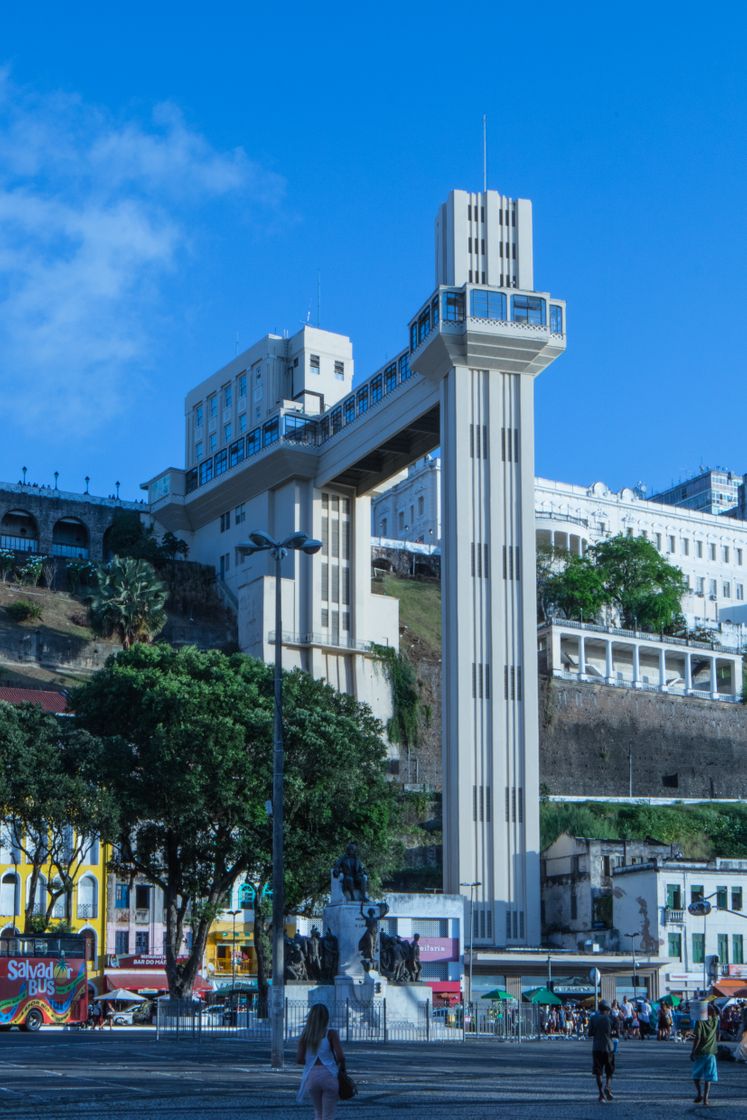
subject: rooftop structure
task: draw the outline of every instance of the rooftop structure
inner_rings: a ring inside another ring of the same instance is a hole
[[[660,504],[669,504],[718,515],[734,510],[738,506],[739,489],[743,482],[743,477],[721,468],[703,470],[699,474],[678,483],[651,496],[650,500]]]

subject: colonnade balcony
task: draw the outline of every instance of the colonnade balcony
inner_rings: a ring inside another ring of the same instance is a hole
[[[586,552],[589,544],[589,529],[587,520],[569,515],[550,511],[536,510],[535,514],[536,534],[536,541],[538,548],[550,549],[554,553],[565,553],[580,557]]]
[[[561,619],[555,619],[538,627],[538,646],[541,668],[546,674],[561,678],[733,703],[742,701],[742,655],[740,649],[696,641]]]

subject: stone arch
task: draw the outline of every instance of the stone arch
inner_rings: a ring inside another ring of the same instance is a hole
[[[113,559],[113,554],[110,543],[113,526],[111,523],[105,530],[102,536],[102,558],[105,563]]]
[[[95,929],[89,926],[84,926],[78,931],[85,941],[85,959],[92,967],[96,967],[97,961],[97,935]]]
[[[62,517],[55,522],[52,533],[52,555],[81,559],[88,559],[89,553],[89,532],[87,526],[77,517]]]
[[[15,508],[6,512],[0,522],[0,547],[14,549],[18,551],[38,552],[39,540],[39,531],[37,519],[27,510]]]
[[[429,558],[425,559],[421,558],[414,561],[413,574],[420,577],[427,578],[437,578],[438,574],[438,564]]]

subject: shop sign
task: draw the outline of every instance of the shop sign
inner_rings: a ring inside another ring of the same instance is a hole
[[[454,938],[427,937],[421,935],[419,942],[421,961],[431,962],[436,961],[454,961],[459,959],[459,940]]]

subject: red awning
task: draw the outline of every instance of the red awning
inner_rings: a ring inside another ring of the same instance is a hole
[[[123,988],[136,993],[145,992],[168,992],[168,981],[165,971],[156,969],[141,970],[136,972],[117,969],[110,969],[105,972],[106,987],[108,991]],[[193,991],[198,994],[213,990],[211,984],[198,974],[195,979]]]
[[[438,981],[426,981],[432,989],[434,993],[452,993],[461,994],[461,981]]]
[[[712,985],[714,991],[721,996],[732,998],[747,998],[747,979],[743,978],[730,978],[722,977]]]

